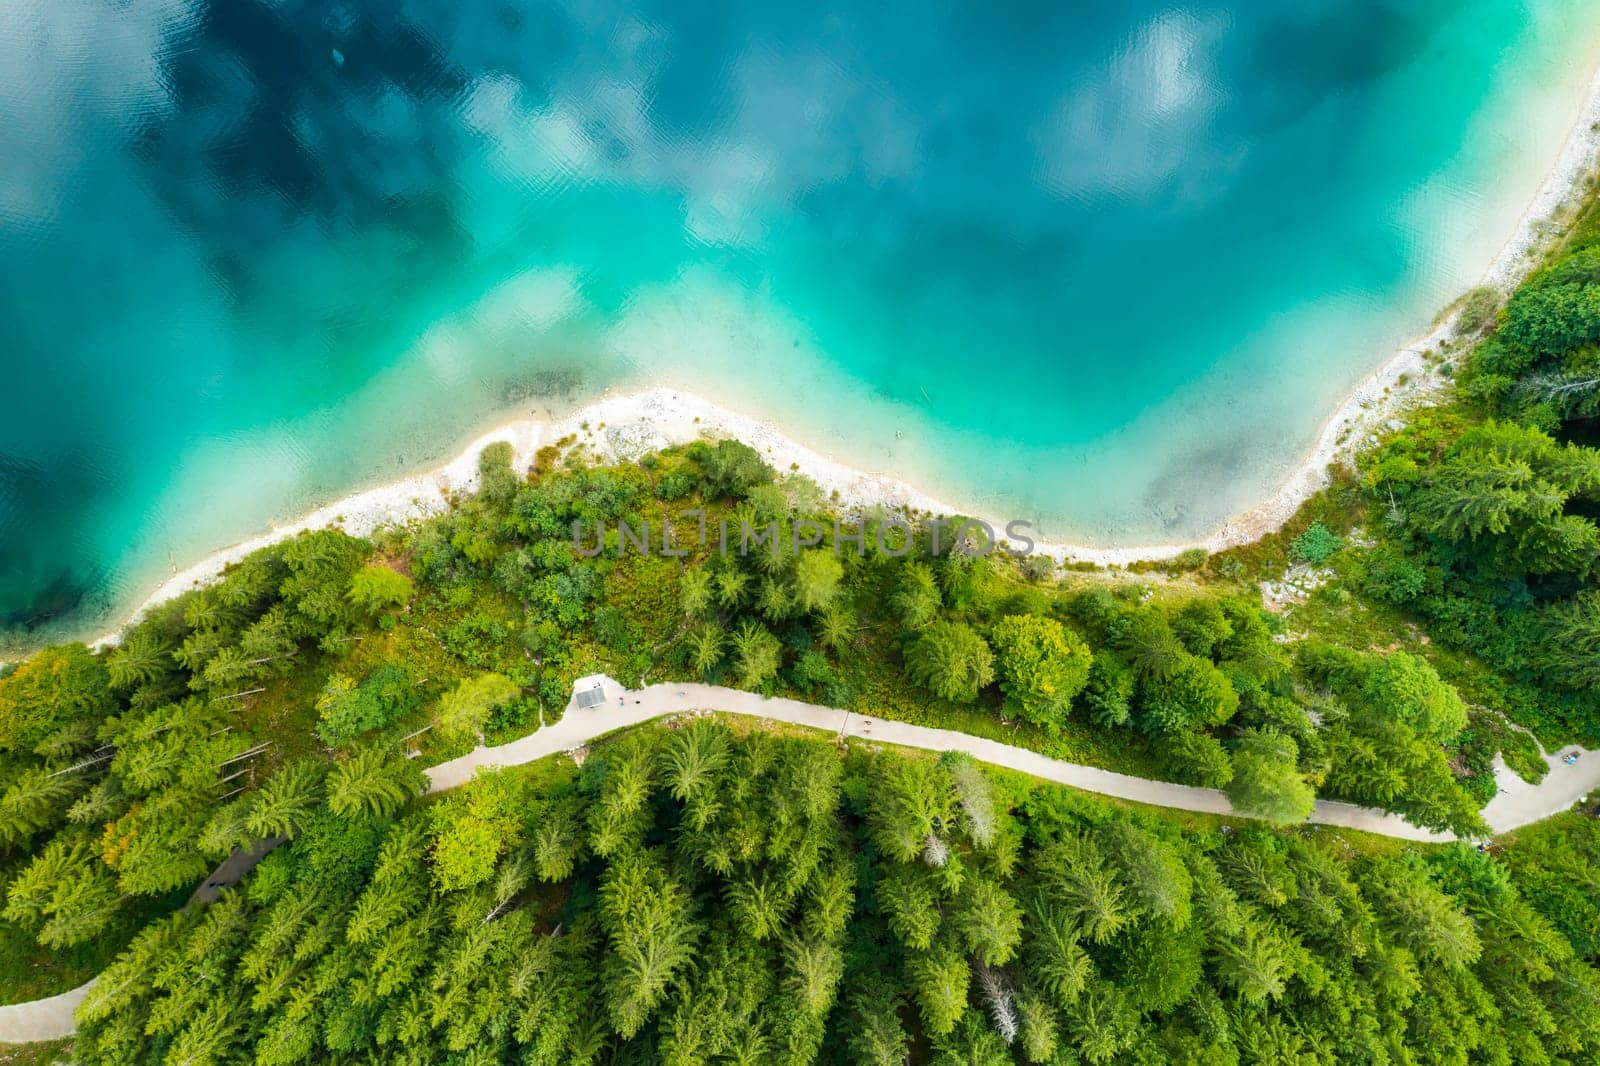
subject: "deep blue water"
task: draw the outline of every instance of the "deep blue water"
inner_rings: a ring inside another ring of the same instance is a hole
[[[1553,160],[1600,52],[1600,7],[1584,0],[1217,0],[1191,3],[838,5],[633,3],[23,0],[0,17],[0,631],[88,627],[125,609],[171,568],[356,486],[440,459],[473,430],[506,413],[565,409],[612,385],[673,382],[783,421],[803,440],[991,511],[1032,518],[1054,537],[1095,543],[1166,542],[1200,534],[1264,496],[1291,467],[1341,393],[1478,276]]]

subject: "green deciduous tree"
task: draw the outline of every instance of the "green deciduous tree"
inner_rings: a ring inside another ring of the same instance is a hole
[[[1452,740],[1467,725],[1467,708],[1454,687],[1443,681],[1428,661],[1398,649],[1373,663],[1361,691],[1375,715],[1393,718],[1421,734],[1441,742]]]
[[[10,673],[0,677],[0,752],[29,750],[65,724],[78,720],[99,720],[115,707],[109,691],[110,676],[104,663],[80,643],[47,648],[27,658]]]
[[[1510,343],[1544,357],[1558,356],[1579,346],[1600,339],[1600,287],[1595,278],[1596,249],[1587,249],[1538,273],[1517,291],[1508,304],[1501,334]]]
[[[463,681],[442,698],[436,717],[440,735],[454,742],[479,736],[493,710],[515,698],[522,690],[504,674],[486,673]]]
[[[1204,658],[1209,657],[1232,637],[1234,631],[1232,623],[1220,603],[1214,598],[1207,596],[1190,600],[1181,607],[1174,617],[1171,624],[1174,633],[1191,653]]]
[[[487,774],[476,777],[470,785],[429,809],[433,882],[442,890],[448,891],[482,884],[492,877],[500,859],[520,832],[523,822],[522,798],[517,783],[505,775]],[[384,856],[380,853],[378,871],[383,872]]]
[[[1034,615],[1009,615],[996,624],[991,634],[997,653],[1002,690],[1029,720],[1053,730],[1060,727],[1070,710],[1071,702],[1086,685],[1093,655],[1082,639],[1053,619]]]
[[[1239,705],[1239,696],[1224,673],[1207,660],[1183,652],[1164,672],[1147,674],[1139,684],[1139,717],[1147,731],[1158,734],[1168,734],[1218,725],[1232,717]]]
[[[1138,924],[1128,929],[1113,942],[1114,973],[1134,1004],[1143,1011],[1170,1011],[1188,998],[1202,979],[1203,955],[1206,939],[1197,922],[1176,927],[1169,921],[1159,919]]]
[[[1219,740],[1207,733],[1180,732],[1160,738],[1157,747],[1164,768],[1174,781],[1210,788],[1226,788],[1232,780],[1234,771],[1232,759]]]

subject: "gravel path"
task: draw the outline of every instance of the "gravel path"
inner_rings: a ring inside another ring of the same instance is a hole
[[[79,987],[53,997],[0,1007],[0,1042],[17,1044],[58,1039],[72,1035],[75,1031],[73,1014],[94,983],[93,979]]]
[[[889,744],[934,751],[964,751],[976,759],[1091,792],[1153,805],[1219,814],[1234,814],[1226,795],[1219,790],[1154,781],[1056,760],[1018,747],[957,732],[908,724],[784,698],[769,698],[742,690],[692,683],[651,685],[641,690],[628,690],[606,676],[579,679],[575,692],[600,686],[605,702],[586,709],[571,705],[560,722],[508,744],[480,749],[428,769],[429,792],[453,788],[468,781],[477,769],[517,765],[581,746],[602,735],[664,715],[704,709],[768,719]],[[1398,816],[1334,801],[1318,801],[1309,821],[1412,840],[1436,842],[1451,840],[1453,836],[1413,826]]]

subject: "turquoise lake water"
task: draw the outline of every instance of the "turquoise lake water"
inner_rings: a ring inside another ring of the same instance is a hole
[[[994,514],[1030,518],[1051,537],[1087,543],[1161,543],[1200,535],[1269,494],[1299,458],[1340,396],[1480,275],[1556,158],[1600,54],[1600,6],[1588,0],[1219,0],[1209,3],[829,5],[397,0],[310,4],[287,0],[23,0],[0,20],[0,641],[91,629],[126,610],[175,567],[360,486],[439,461],[498,418],[572,408],[611,386],[674,383],[784,423],[800,440]]]

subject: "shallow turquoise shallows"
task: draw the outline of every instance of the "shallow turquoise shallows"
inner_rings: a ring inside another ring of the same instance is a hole
[[[93,629],[124,612],[174,567],[353,489],[439,460],[497,418],[571,408],[610,386],[670,383],[779,421],[798,439],[990,514],[1031,519],[1052,538],[1090,544],[1175,542],[1202,534],[1270,493],[1305,452],[1337,399],[1483,271],[1558,155],[1600,54],[1600,5],[1590,0],[1237,0],[1055,4],[531,3],[526,0],[272,0],[23,0],[0,15],[0,621],[11,644]]]

